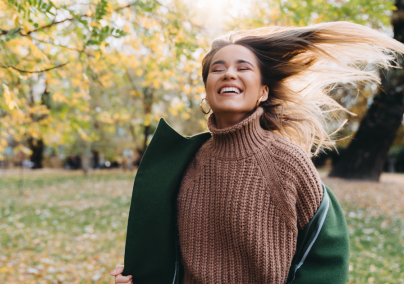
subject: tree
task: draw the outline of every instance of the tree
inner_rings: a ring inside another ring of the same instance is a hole
[[[154,127],[161,117],[165,117],[171,124],[180,119],[195,121],[198,126],[202,115],[190,116],[191,107],[203,89],[201,81],[196,74],[200,73],[201,47],[207,46],[205,37],[199,35],[204,30],[192,23],[192,13],[182,1],[173,1],[164,5],[155,0],[133,1],[123,5],[121,1],[98,0],[84,3],[80,1],[67,2],[26,0],[27,1],[0,1],[0,43],[2,50],[0,57],[0,78],[2,82],[0,90],[0,156],[7,144],[31,148],[32,158],[39,165],[44,145],[53,147],[64,146],[65,151],[72,151],[87,157],[92,150],[105,152],[108,159],[113,158],[126,148],[138,148],[142,153],[150,140]]]
[[[0,58],[0,77],[2,82],[1,93],[4,99],[0,101],[0,124],[1,128],[0,137],[1,141],[0,152],[11,142],[20,146],[28,145],[31,149],[32,154],[31,158],[36,169],[41,167],[42,154],[45,143],[63,144],[65,130],[77,127],[78,118],[66,115],[66,107],[58,102],[74,105],[74,111],[79,111],[83,104],[78,98],[88,99],[84,84],[78,87],[82,80],[82,73],[76,72],[83,67],[82,62],[84,58],[93,56],[108,37],[114,37],[119,38],[125,35],[123,31],[114,27],[112,23],[104,19],[113,9],[112,4],[104,0],[80,6],[75,5],[57,4],[51,1],[34,0],[24,1],[9,0],[0,2],[1,17],[0,22],[0,47],[2,51]],[[65,93],[59,92],[67,85],[76,85]],[[70,66],[74,71],[66,80],[66,72]],[[62,127],[71,118],[69,127]],[[84,68],[88,67],[85,63]]]
[[[395,69],[385,73],[381,72],[382,86],[379,90],[361,123],[359,128],[349,146],[340,160],[330,173],[330,177],[340,177],[348,179],[361,179],[378,181],[382,172],[387,156],[389,150],[394,141],[397,131],[402,124],[404,111],[404,73],[403,69]],[[404,3],[397,0],[396,5],[397,9],[393,12],[392,19],[392,23],[394,31],[394,38],[401,42],[404,42]],[[399,58],[398,63],[404,67],[404,62],[403,58]]]

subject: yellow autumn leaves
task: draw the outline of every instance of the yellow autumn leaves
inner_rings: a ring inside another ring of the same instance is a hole
[[[15,108],[18,108],[18,106],[16,102],[12,93],[10,93],[10,91],[7,85],[5,84],[3,84],[4,94],[5,102],[9,109],[12,110]]]

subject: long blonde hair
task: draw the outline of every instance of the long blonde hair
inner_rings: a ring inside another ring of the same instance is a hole
[[[335,146],[335,140],[331,139],[331,134],[327,133],[328,125],[336,120],[338,111],[350,112],[327,95],[333,87],[340,83],[352,83],[365,80],[380,84],[380,79],[377,72],[377,68],[399,68],[396,55],[404,53],[404,45],[396,40],[368,27],[348,22],[341,21],[317,24],[305,27],[286,27],[274,26],[242,31],[233,31],[214,40],[210,51],[204,58],[202,64],[202,74],[205,86],[212,58],[216,52],[224,46],[235,44],[243,46],[249,49],[256,55],[262,76],[261,83],[269,87],[269,94],[268,99],[260,104],[265,111],[260,120],[261,124],[265,129],[273,131],[303,147],[310,156],[316,156],[321,149]]]

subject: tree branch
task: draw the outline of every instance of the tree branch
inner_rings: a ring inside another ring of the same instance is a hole
[[[128,8],[134,5],[136,3],[132,3],[127,5],[114,9],[114,11],[124,10],[122,9]]]
[[[67,18],[63,20],[59,21],[54,21],[51,23],[47,25],[40,27],[37,28],[26,32],[27,33],[22,33],[22,30],[18,32],[23,36],[26,36],[37,31],[41,29],[47,29],[55,25],[57,25],[64,22],[69,21],[75,20],[74,19],[74,17],[70,18]],[[84,15],[80,15],[80,17],[85,17],[87,16],[85,13]]]
[[[14,66],[8,66],[4,65],[0,66],[2,68],[10,68],[23,73],[41,73],[45,72],[58,68],[62,67],[68,64],[70,62],[66,62],[66,63],[49,68],[37,71],[31,71],[20,69]]]
[[[31,34],[32,33],[36,32],[41,29],[47,29],[55,25],[57,25],[61,23],[74,20],[74,17],[70,18],[67,18],[63,20],[59,21],[54,21],[51,23],[47,25],[31,30],[27,31],[21,30],[16,33],[18,33],[22,36],[27,36]],[[136,3],[133,3],[114,9],[114,11],[118,11],[129,7],[134,5]],[[6,30],[0,29],[0,35],[6,35],[9,31],[10,30]],[[86,14],[81,14],[83,15],[79,15],[79,17],[88,17],[88,15]]]
[[[75,19],[73,18],[66,18],[66,19],[59,21],[54,21],[51,23],[47,25],[31,30],[27,31],[23,30],[16,32],[22,36],[27,36],[41,29],[47,29],[53,26],[67,21],[71,21]],[[10,31],[0,29],[0,35],[5,35]],[[82,15],[79,17],[83,17],[88,15]]]
[[[47,44],[49,44],[55,46],[60,47],[74,51],[76,51],[80,53],[85,53],[85,50],[83,49],[79,49],[70,47],[63,45],[56,44],[52,42],[50,42],[43,40],[38,39],[31,36],[30,37],[32,40]]]

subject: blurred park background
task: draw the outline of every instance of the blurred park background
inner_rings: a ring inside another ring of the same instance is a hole
[[[366,25],[404,42],[404,3],[381,0],[250,0],[80,0],[74,1],[0,0],[0,283],[114,283],[108,272],[123,262],[125,235],[133,183],[137,168],[161,117],[182,135],[192,135],[206,130],[206,116],[199,109],[200,100],[205,96],[201,73],[201,61],[213,38],[235,29],[248,29],[270,25],[301,26],[323,22],[344,20]],[[404,224],[403,219],[404,191],[404,70],[380,71],[382,86],[359,81],[356,85],[341,84],[331,91],[330,95],[355,115],[340,114],[349,121],[338,134],[337,151],[326,151],[313,159],[324,182],[334,191],[344,210],[350,231],[351,245],[351,262],[348,283],[404,283]],[[330,134],[341,125],[330,125]]]

